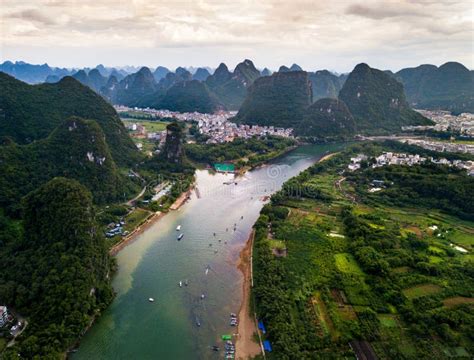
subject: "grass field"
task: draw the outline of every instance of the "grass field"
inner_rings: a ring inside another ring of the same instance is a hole
[[[379,314],[378,317],[380,322],[383,327],[388,328],[393,328],[398,326],[397,320],[396,320],[395,316],[386,314]]]
[[[134,210],[129,214],[125,217],[125,224],[124,229],[128,231],[131,231],[136,227],[148,216],[149,216],[150,212],[146,210],[138,208]]]
[[[338,254],[334,255],[336,266],[341,272],[346,273],[350,273],[358,275],[363,276],[364,274],[362,270],[359,266],[358,264],[351,254],[347,253],[342,253]]]
[[[449,298],[445,299],[442,301],[444,306],[447,307],[452,307],[463,304],[473,304],[474,306],[474,298],[464,297],[451,297],[453,298]]]
[[[126,125],[130,123],[136,123],[144,126],[147,131],[150,132],[160,132],[165,130],[167,125],[169,124],[168,122],[156,121],[151,121],[143,120],[128,118],[122,118],[121,120],[123,121],[125,125]]]
[[[422,284],[405,289],[402,291],[405,296],[410,299],[413,299],[428,295],[439,293],[442,289],[440,286],[433,284]]]

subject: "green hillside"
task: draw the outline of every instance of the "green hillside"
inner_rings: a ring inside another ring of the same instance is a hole
[[[27,144],[37,140],[46,138],[53,130],[71,116],[77,116],[87,119],[95,120],[102,130],[113,157],[120,164],[131,164],[138,158],[138,153],[126,130],[112,106],[105,101],[101,96],[71,77],[66,77],[57,83],[52,84],[30,85],[17,80],[6,74],[0,73],[0,130],[0,137],[10,137],[19,144]]]
[[[353,136],[356,132],[356,125],[353,117],[346,105],[342,101],[335,99],[329,99],[321,99],[312,104],[306,111],[300,124],[295,128],[295,132],[301,136],[314,137],[321,139],[326,138],[340,138]]]
[[[345,102],[354,117],[359,131],[366,133],[375,134],[393,133],[401,130],[401,127],[407,125],[422,125],[431,124],[432,122],[411,109],[406,100],[402,84],[397,81],[389,75],[379,70],[371,68],[365,64],[358,64],[350,74],[339,94],[339,99]]]
[[[26,145],[19,145],[7,140],[0,148],[0,206],[15,212],[19,209],[21,197],[53,178],[59,176],[75,179],[93,193],[95,203],[102,203],[117,200],[122,200],[132,192],[137,190],[127,177],[120,175],[109,148],[104,138],[104,134],[97,122],[76,117],[71,117],[52,132],[49,137]]]
[[[290,72],[274,73],[272,76],[259,78],[249,87],[248,94],[235,119],[239,122],[254,125],[271,125],[281,127],[295,127],[302,118],[306,109],[312,103],[312,95],[307,73],[300,71]]]

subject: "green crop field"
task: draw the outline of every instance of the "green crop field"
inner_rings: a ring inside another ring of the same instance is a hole
[[[408,297],[409,299],[413,299],[424,296],[428,295],[435,294],[441,291],[443,289],[439,286],[434,284],[421,284],[423,285],[419,285],[408,288],[403,290],[404,295]]]
[[[362,276],[365,275],[351,254],[345,253],[341,253],[339,254],[335,254],[334,256],[336,263],[337,268],[342,272],[345,273],[350,273]]]

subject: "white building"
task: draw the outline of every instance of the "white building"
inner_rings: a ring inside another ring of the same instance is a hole
[[[8,315],[7,308],[6,306],[0,306],[0,327],[2,327],[7,323],[7,319]]]

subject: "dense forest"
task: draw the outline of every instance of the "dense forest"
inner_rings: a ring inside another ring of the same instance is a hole
[[[394,165],[373,169],[368,166],[350,174],[344,172],[353,155],[363,153],[375,157],[383,151],[396,151],[402,147],[408,152],[416,152],[418,148],[388,142],[380,144],[357,144],[321,163],[315,165],[287,182],[263,209],[255,227],[253,296],[258,316],[266,324],[265,338],[271,341],[274,351],[266,354],[269,359],[332,359],[376,356],[380,359],[470,359],[474,351],[474,264],[471,253],[474,248],[473,195],[474,179],[457,170],[437,165],[400,166]],[[384,180],[387,185],[380,192],[368,192],[373,179]],[[397,193],[403,200],[393,201]]]
[[[190,160],[201,163],[213,164],[220,162],[233,161],[239,166],[248,165],[253,166],[274,157],[295,145],[295,140],[269,136],[261,139],[257,138],[244,139],[240,138],[228,143],[216,144],[187,144],[185,148],[187,156]]]
[[[28,318],[29,323],[20,342],[6,351],[3,355],[5,359],[18,358],[17,353],[23,358],[48,359],[59,358],[67,347],[72,346],[94,317],[98,315],[113,298],[113,292],[110,284],[111,264],[102,236],[97,233],[91,193],[76,181],[63,178],[55,178],[27,195],[23,202],[24,208],[23,227],[1,215],[2,229],[0,233],[0,275],[0,299],[8,304],[15,304],[15,309]]]

